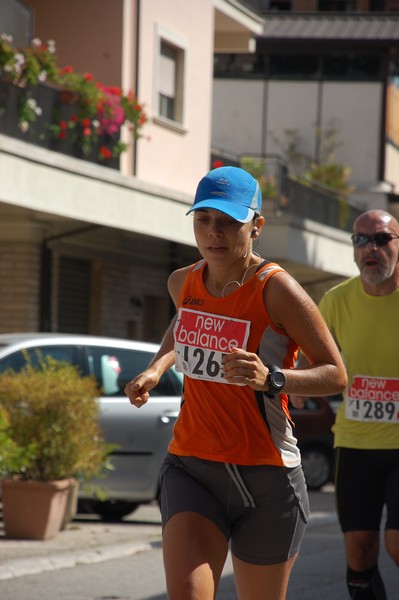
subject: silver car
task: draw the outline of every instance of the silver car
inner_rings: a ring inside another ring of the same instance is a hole
[[[94,375],[103,394],[98,400],[100,407],[100,422],[106,441],[119,446],[111,455],[113,470],[107,471],[105,476],[90,482],[91,486],[81,485],[79,505],[82,510],[96,513],[107,519],[119,519],[135,510],[139,504],[153,501],[157,496],[160,467],[172,434],[173,426],[179,412],[183,378],[172,367],[161,379],[160,383],[151,393],[151,400],[139,410],[131,406],[123,391],[126,383],[146,367],[158,349],[156,344],[101,337],[81,335],[45,333],[18,333],[14,334],[0,334],[0,373],[10,368],[17,372],[25,366],[28,354],[33,364],[42,356],[47,356],[76,365],[83,375]],[[102,492],[100,500],[97,494],[98,490]]]

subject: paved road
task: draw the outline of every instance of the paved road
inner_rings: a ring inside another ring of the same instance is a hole
[[[122,524],[106,524],[80,516],[54,540],[43,542],[21,541],[0,539],[0,600],[166,600],[162,562],[159,511],[155,505],[141,508]],[[292,573],[287,600],[346,600],[347,596],[344,580],[345,564],[341,534],[335,517],[332,490],[327,488],[323,493],[310,493],[312,518]],[[383,551],[381,565],[381,570],[385,580],[389,600],[399,600],[399,571]],[[217,600],[236,600],[230,560],[227,560]]]

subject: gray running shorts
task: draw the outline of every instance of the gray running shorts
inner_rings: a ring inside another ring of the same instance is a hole
[[[212,520],[222,531],[231,545],[231,551],[238,558],[246,562],[259,565],[276,564],[287,560],[298,552],[305,531],[309,513],[309,504],[303,472],[300,466],[291,469],[267,465],[253,466],[242,466],[168,454],[162,467],[159,497],[163,527],[175,513],[186,511],[196,512]]]

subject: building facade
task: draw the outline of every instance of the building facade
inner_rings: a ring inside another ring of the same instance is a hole
[[[25,0],[5,0],[13,15],[7,22],[18,37],[55,40],[59,65],[90,73],[103,84],[134,90],[149,118],[136,141],[127,127],[122,127],[121,137],[131,145],[113,168],[55,150],[42,142],[0,131],[0,271],[3,283],[0,299],[0,331],[52,331],[86,333],[158,341],[174,312],[165,287],[170,271],[198,259],[190,217],[185,217],[199,179],[213,166],[215,153],[221,148],[236,155],[270,153],[274,148],[262,146],[272,118],[277,136],[283,126],[297,127],[314,118],[318,83],[296,81],[296,106],[289,118],[276,117],[290,92],[285,81],[270,82],[265,113],[265,81],[258,77],[220,77],[214,65],[232,57],[242,57],[250,65],[265,39],[266,18],[246,3],[233,0],[105,0]],[[349,235],[350,224],[357,211],[349,214],[343,227],[339,214],[339,203],[289,181],[285,205],[270,208],[265,197],[266,226],[256,250],[267,258],[281,262],[317,300],[325,289],[356,272]],[[370,121],[370,135],[346,121],[369,151],[363,152],[376,165],[375,135],[381,115]],[[367,82],[367,96],[377,112],[381,109],[381,81]],[[386,207],[389,196],[369,190],[371,196],[354,207],[358,210],[375,201]],[[335,88],[328,100],[332,106],[341,97]],[[357,98],[350,97],[348,105],[353,109]]]

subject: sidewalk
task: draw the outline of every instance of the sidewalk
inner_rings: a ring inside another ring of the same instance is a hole
[[[134,512],[130,518],[119,523],[105,523],[90,515],[80,515],[53,539],[43,541],[39,540],[22,540],[8,539],[4,537],[4,531],[0,528],[0,581],[6,579],[69,567],[79,564],[90,564],[132,555],[141,552],[149,551],[154,545],[159,546],[161,542],[161,524],[159,510],[157,505],[143,505]],[[332,511],[313,511],[309,526],[325,523],[336,522],[336,516]]]
[[[161,540],[161,525],[158,507],[149,505],[141,507],[133,513],[130,519],[117,523],[105,523],[88,515],[80,515],[53,539],[47,540],[19,540],[6,538],[0,521],[0,580],[73,566],[77,564],[88,564],[130,555],[151,550],[153,544],[159,544]]]

